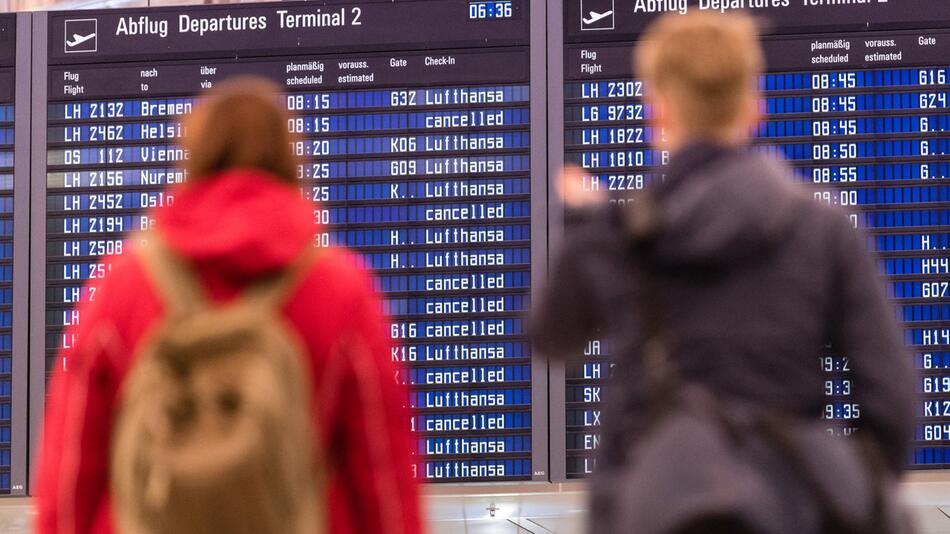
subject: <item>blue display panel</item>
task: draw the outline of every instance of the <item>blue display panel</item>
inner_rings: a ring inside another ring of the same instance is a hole
[[[814,200],[846,209],[854,226],[866,229],[868,248],[876,253],[896,315],[905,327],[905,341],[916,368],[921,371],[915,443],[907,462],[909,469],[950,466],[950,375],[947,370],[950,345],[950,275],[948,232],[950,225],[950,41],[950,30],[925,28],[940,25],[931,21],[915,32],[841,31],[798,37],[768,36],[765,41],[769,72],[760,79],[762,120],[756,132],[755,147],[783,158],[795,168],[797,180],[814,188]],[[662,179],[669,154],[653,149],[650,144],[659,134],[650,124],[652,109],[644,101],[644,84],[632,77],[631,47],[636,43],[635,30],[657,13],[634,15],[616,10],[618,31],[590,31],[579,18],[574,1],[565,7],[564,159],[584,169],[584,187],[591,191],[606,191],[614,203],[626,203],[651,184]],[[565,372],[566,478],[584,477],[592,472],[599,440],[600,406],[612,362],[605,340],[591,340],[582,358],[585,363],[569,364]],[[853,392],[862,386],[852,380],[849,359],[830,350],[815,362],[827,375],[822,387],[828,401],[821,414],[832,434],[851,435],[862,412]],[[811,8],[759,9],[755,13],[772,19],[776,33],[800,33],[789,28]],[[874,4],[874,16],[893,8],[894,22],[919,16],[892,3],[891,7]],[[850,6],[824,7],[831,20],[854,12]],[[812,25],[822,29],[828,22],[816,16]]]
[[[24,487],[11,488],[12,471],[25,472],[25,465],[13,465],[15,458],[22,458],[19,454],[13,455],[13,448],[20,447],[23,436],[14,434],[14,408],[14,380],[26,380],[19,368],[14,376],[13,332],[14,236],[14,132],[16,81],[14,61],[16,38],[16,18],[11,15],[1,15],[0,20],[0,495],[23,492]]]
[[[11,453],[13,386],[13,269],[13,191],[14,187],[13,171],[14,156],[13,135],[14,104],[12,100],[13,86],[13,70],[0,68],[0,93],[10,93],[10,99],[0,99],[0,494],[9,494],[11,490]]]
[[[298,170],[302,195],[314,201],[313,218],[323,225],[315,247],[343,245],[359,252],[363,266],[373,270],[384,310],[392,319],[393,359],[406,367],[396,378],[410,387],[418,449],[417,476],[432,481],[530,480],[539,470],[533,467],[532,368],[523,315],[529,310],[532,277],[530,88],[527,6],[525,1],[448,1],[343,3],[335,8],[355,17],[342,28],[292,30],[284,28],[284,17],[311,12],[310,4],[185,9],[193,20],[213,20],[220,15],[266,20],[273,33],[230,32],[226,41],[215,31],[201,37],[178,27],[180,10],[141,10],[159,27],[164,20],[170,35],[117,35],[118,22],[141,12],[90,12],[82,17],[97,20],[100,38],[97,51],[82,55],[61,52],[65,20],[76,15],[51,16],[49,90],[47,114],[46,277],[47,369],[59,350],[74,343],[63,328],[82,321],[75,304],[95,297],[83,284],[106,275],[111,267],[102,256],[128,253],[121,235],[153,226],[144,210],[174,203],[173,186],[189,179],[179,166],[188,155],[175,144],[184,132],[181,117],[194,109],[199,91],[233,75],[251,73],[271,77],[288,91],[282,98],[291,116],[288,129],[299,136],[293,147],[303,161]]]

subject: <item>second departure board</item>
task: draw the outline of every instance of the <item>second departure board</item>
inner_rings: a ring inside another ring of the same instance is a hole
[[[761,78],[763,120],[754,143],[757,149],[770,151],[792,164],[800,181],[815,186],[815,201],[846,208],[854,225],[868,232],[868,248],[878,254],[881,274],[887,277],[887,292],[895,306],[915,368],[921,371],[915,442],[907,463],[912,468],[950,466],[950,303],[948,258],[950,217],[950,7],[940,2],[789,2],[780,0],[736,7],[767,20],[764,44],[769,72]],[[645,2],[626,0],[566,0],[563,13],[563,77],[551,91],[563,92],[563,160],[583,168],[585,189],[608,193],[612,202],[625,203],[650,184],[662,179],[669,154],[651,147],[651,141],[660,134],[649,125],[652,111],[643,98],[646,88],[633,75],[631,49],[648,22],[665,11],[730,10],[732,2]],[[551,384],[565,400],[562,417],[564,434],[565,464],[551,467],[555,478],[579,478],[592,472],[599,443],[600,408],[612,361],[605,340],[590,340],[582,362],[567,366]],[[830,353],[814,356],[827,375],[822,387],[827,400],[821,416],[835,435],[850,435],[861,412],[847,356]]]
[[[301,138],[293,146],[304,162],[298,169],[302,193],[314,202],[314,218],[323,226],[314,246],[344,245],[358,252],[375,275],[397,348],[392,357],[406,367],[399,379],[410,386],[418,455],[416,475],[428,481],[500,481],[546,479],[546,384],[532,380],[546,375],[546,367],[536,368],[523,332],[539,250],[532,238],[545,217],[533,217],[531,168],[536,138],[543,138],[543,97],[533,104],[531,67],[528,0],[414,0],[403,2],[331,2],[50,14],[46,41],[47,49],[45,235],[44,352],[49,372],[59,352],[73,343],[63,328],[83,320],[73,306],[91,297],[83,284],[110,271],[104,257],[124,253],[123,234],[151,226],[146,210],[174,202],[172,186],[188,180],[179,163],[188,156],[175,144],[182,133],[181,117],[194,109],[197,93],[235,74],[259,74],[279,82],[291,118],[287,127]]]

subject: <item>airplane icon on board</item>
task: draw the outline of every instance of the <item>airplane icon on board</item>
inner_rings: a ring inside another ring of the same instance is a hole
[[[589,17],[583,18],[584,25],[591,25],[605,18],[613,15],[613,10],[609,10],[603,13],[598,13],[594,11],[589,11]]]
[[[96,37],[96,33],[90,33],[92,34],[85,35],[73,34],[72,40],[66,40],[67,47],[73,48],[79,45]]]
[[[581,31],[611,30],[615,28],[615,9],[614,0],[580,0]]]
[[[64,38],[64,49],[65,53],[81,53],[96,52],[98,48],[98,23],[97,19],[70,19],[65,21],[63,34]]]

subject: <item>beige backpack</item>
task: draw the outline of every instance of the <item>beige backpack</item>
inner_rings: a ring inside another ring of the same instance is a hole
[[[165,317],[142,342],[136,362],[121,392],[119,411],[111,437],[111,486],[117,531],[123,534],[317,534],[327,531],[323,506],[324,478],[314,460],[315,434],[311,420],[309,375],[298,336],[279,314],[279,307],[298,279],[309,270],[314,252],[311,248],[288,270],[253,286],[231,303],[216,306],[208,302],[191,268],[161,244],[156,235],[148,235],[138,252],[166,305]]]

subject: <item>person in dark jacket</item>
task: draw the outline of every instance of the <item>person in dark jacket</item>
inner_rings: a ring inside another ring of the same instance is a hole
[[[326,497],[327,523],[317,530],[337,534],[416,534],[422,531],[418,484],[412,473],[413,452],[407,390],[395,381],[397,366],[392,362],[390,336],[372,280],[355,255],[339,247],[322,250],[280,311],[302,342],[312,398],[308,407],[322,455],[314,461],[329,464]],[[314,221],[314,205],[301,197],[285,112],[278,107],[278,86],[258,78],[236,78],[217,85],[188,119],[184,145],[190,152],[188,182],[169,188],[166,206],[148,212],[164,244],[193,268],[213,302],[224,303],[236,298],[250,285],[291,265],[306,247],[312,247],[321,228]],[[80,322],[68,332],[77,339],[73,347],[62,352],[48,403],[38,477],[36,533],[110,534],[116,529],[109,475],[110,440],[121,392],[136,362],[137,348],[167,313],[139,255],[129,253],[101,259],[106,276],[96,284],[95,298],[79,305]],[[369,350],[349,352],[334,350],[337,340],[349,337],[363,339]]]
[[[744,17],[695,13],[663,16],[648,30],[636,52],[636,66],[654,113],[654,139],[672,155],[665,179],[624,209],[580,191],[578,171],[566,172],[562,195],[569,209],[567,233],[532,321],[532,338],[538,350],[551,357],[573,357],[589,339],[607,334],[617,367],[608,394],[600,453],[592,485],[592,532],[609,533],[610,518],[628,496],[618,494],[611,477],[627,463],[632,445],[647,432],[653,409],[646,394],[640,353],[642,314],[660,311],[671,341],[671,357],[680,381],[703,384],[719,398],[733,399],[802,418],[819,419],[825,404],[819,356],[832,350],[849,358],[855,403],[860,403],[859,431],[880,447],[889,470],[896,474],[902,467],[913,428],[913,375],[892,310],[863,238],[843,211],[817,202],[794,183],[791,168],[749,147],[749,133],[758,118],[757,80],[764,61],[753,22]],[[649,200],[655,214],[649,239],[638,240],[625,230],[625,221]],[[634,264],[647,266],[657,301],[652,311],[639,306],[643,282]]]

